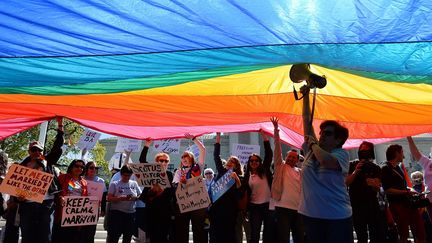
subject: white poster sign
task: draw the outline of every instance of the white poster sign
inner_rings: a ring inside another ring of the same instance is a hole
[[[250,155],[254,153],[259,154],[260,154],[260,147],[259,145],[239,144],[233,144],[232,149],[232,153],[230,154],[237,156],[242,163],[247,163],[248,160]]]
[[[96,197],[69,196],[64,196],[65,203],[62,212],[61,227],[67,227],[89,225],[96,225],[98,221],[98,216],[99,202]]]
[[[77,145],[77,147],[81,149],[81,150],[85,149],[90,150],[94,147],[98,140],[101,135],[101,133],[93,131],[87,128],[86,128],[84,132],[81,136],[79,141]]]
[[[141,145],[142,141],[140,140],[131,139],[119,137],[117,141],[115,152],[123,152],[126,150],[130,150],[133,152],[140,152]]]
[[[97,182],[91,181],[87,181],[87,186],[88,194],[89,196],[93,196],[97,198],[98,198],[99,201],[102,201],[102,197],[105,190],[105,185],[106,184]]]
[[[178,203],[181,213],[183,213],[199,209],[206,208],[210,205],[210,200],[203,178],[199,176],[200,177],[195,177],[187,180],[185,184],[179,182],[176,192],[177,203]]]
[[[158,184],[163,188],[171,187],[170,186],[170,185],[168,177],[165,171],[161,165],[156,163],[141,163],[139,164],[129,164],[136,178],[137,182],[140,186],[147,187],[152,187],[153,184]]]
[[[167,139],[163,140],[158,140],[154,141],[153,147],[155,151],[162,152],[170,154],[179,154],[180,144],[180,139]]]

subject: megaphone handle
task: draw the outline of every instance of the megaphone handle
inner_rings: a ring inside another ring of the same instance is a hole
[[[299,98],[296,90],[293,84],[293,91],[295,99],[296,100],[301,100],[304,96],[303,94],[303,96]]]
[[[318,88],[314,87],[313,90],[314,90],[313,99],[311,113],[311,117],[310,122],[311,124],[310,123],[311,127],[312,127],[314,115],[315,106],[316,98],[316,89]]]

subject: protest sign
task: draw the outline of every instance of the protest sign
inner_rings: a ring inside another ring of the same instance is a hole
[[[50,185],[53,179],[53,175],[51,174],[16,164],[12,164],[9,169],[8,173],[0,186],[0,192],[14,196],[18,197],[22,197],[28,200],[37,202],[42,203]]]
[[[65,203],[62,212],[61,227],[68,227],[90,225],[96,225],[98,221],[98,217],[99,201],[96,197],[91,196],[87,197],[79,196],[64,196]]]
[[[164,140],[160,140],[154,141],[154,143],[153,147],[155,151],[162,152],[170,154],[179,154],[180,144],[180,139],[166,139]]]
[[[129,164],[136,178],[137,182],[140,186],[147,187],[152,187],[152,185],[156,183],[158,184],[163,188],[171,187],[170,186],[170,185],[168,177],[165,171],[161,165],[160,164],[152,163],[141,163],[139,164]]]
[[[258,145],[238,144],[233,144],[232,149],[232,153],[230,154],[237,156],[241,162],[242,163],[244,164],[247,163],[249,156],[253,153],[260,154],[260,146]]]
[[[99,201],[103,201],[102,200],[103,193],[105,189],[105,184],[103,183],[98,182],[90,181],[87,180],[87,186],[88,194],[89,196],[93,196],[97,198],[98,198]]]
[[[207,208],[210,204],[210,199],[204,182],[202,177],[195,177],[188,179],[185,184],[179,182],[176,192],[177,203],[178,203],[181,213],[183,213],[203,208]]]
[[[235,184],[235,180],[231,177],[231,175],[233,171],[234,170],[230,169],[221,177],[214,183],[212,183],[211,188],[211,198],[213,203],[218,199],[227,191],[231,188],[231,186]]]
[[[91,150],[95,145],[99,139],[99,138],[101,135],[101,133],[96,132],[86,128],[84,132],[81,136],[79,141],[77,145],[77,147],[81,149],[81,150],[85,149],[87,150]]]
[[[140,150],[142,141],[141,140],[137,140],[119,137],[117,141],[117,146],[116,144],[115,152],[124,152],[125,150],[135,152],[139,152]]]
[[[198,157],[199,159],[200,152],[199,147],[195,144],[190,145],[189,147],[187,147],[186,151],[188,151],[192,152],[192,153],[197,161]]]

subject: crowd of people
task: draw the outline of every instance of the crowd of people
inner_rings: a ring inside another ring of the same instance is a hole
[[[416,242],[432,242],[432,224],[429,215],[431,208],[428,202],[426,182],[432,183],[432,160],[421,154],[411,137],[407,137],[411,153],[416,161],[423,167],[424,172],[415,172],[409,177],[403,164],[404,154],[402,146],[394,144],[387,147],[385,164],[379,167],[375,160],[374,144],[365,141],[358,148],[358,159],[350,162],[348,152],[342,148],[349,135],[348,130],[336,121],[325,121],[320,124],[318,138],[313,127],[309,99],[309,87],[303,87],[303,112],[304,144],[301,150],[291,149],[283,156],[279,130],[279,119],[275,117],[270,118],[274,128],[273,134],[261,132],[264,148],[264,159],[258,154],[251,154],[244,166],[234,155],[221,159],[221,133],[216,134],[213,156],[216,168],[205,168],[206,148],[200,140],[189,134],[185,134],[199,149],[198,159],[189,151],[183,151],[178,168],[173,173],[167,170],[171,155],[164,153],[156,154],[152,163],[159,163],[166,172],[170,186],[165,188],[156,183],[146,188],[139,186],[130,166],[130,150],[120,155],[124,163],[112,168],[113,175],[101,201],[99,214],[105,217],[108,243],[117,243],[121,236],[124,243],[131,242],[134,235],[137,242],[167,243],[184,243],[189,242],[189,225],[192,224],[193,242],[228,243],[242,242],[244,231],[247,242],[288,243],[291,239],[296,243],[345,243],[354,242],[353,229],[356,233],[358,243],[407,242],[411,230]],[[97,175],[97,163],[80,159],[72,160],[65,173],[59,173],[54,166],[62,155],[63,135],[62,119],[58,118],[58,132],[53,146],[48,154],[43,155],[44,147],[38,142],[31,142],[28,149],[29,156],[22,161],[20,165],[54,174],[54,179],[42,203],[29,201],[22,197],[6,197],[7,208],[1,212],[6,221],[3,243],[18,243],[20,229],[23,243],[94,242],[96,225],[72,227],[61,227],[60,222],[65,196],[88,196],[88,181],[105,184],[104,180]],[[191,178],[202,177],[210,194],[213,184],[228,172],[234,183],[220,198],[208,207],[183,213],[179,209],[175,194],[177,187]],[[140,156],[139,163],[147,163],[147,155],[152,141],[147,139]],[[5,176],[7,159],[6,153],[0,150],[0,173]],[[274,152],[271,147],[269,135],[273,135]]]

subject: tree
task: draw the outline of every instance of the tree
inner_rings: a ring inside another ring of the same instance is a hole
[[[15,162],[21,161],[28,156],[28,146],[30,142],[38,139],[40,125],[34,127],[0,141],[0,148],[1,148],[8,153],[10,159]],[[64,119],[63,123],[65,135],[65,144],[63,148],[63,155],[58,162],[58,166],[61,170],[65,171],[70,162],[74,159],[70,154],[82,154],[79,148],[75,146],[79,140],[80,137],[84,131],[84,128],[80,125],[68,119]],[[95,147],[95,148],[89,151],[89,157],[93,159],[103,170],[100,172],[108,171],[108,165],[104,158],[106,152],[104,147],[98,142]],[[55,119],[50,121],[49,120],[45,145],[45,149],[50,149],[54,142],[58,125]]]

